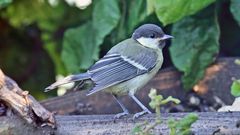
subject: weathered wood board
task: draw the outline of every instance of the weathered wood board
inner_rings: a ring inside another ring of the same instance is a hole
[[[113,115],[88,115],[60,116],[56,116],[57,129],[52,129],[48,127],[40,127],[36,128],[26,123],[17,117],[16,116],[12,117],[0,117],[0,134],[3,135],[49,135],[53,134],[58,135],[108,135],[112,134],[117,135],[125,135],[130,134],[132,130],[136,124],[142,123],[147,120],[148,121],[153,122],[155,117],[153,113],[152,115],[146,115],[134,121],[133,122],[132,115],[115,121],[113,119]],[[233,134],[235,135],[240,134],[240,130],[237,126],[240,118],[240,112],[236,113],[224,113],[207,112],[203,113],[198,113],[200,119],[192,125],[192,131],[197,135],[229,135]],[[165,135],[169,133],[169,129],[167,127],[166,122],[168,118],[172,118],[179,119],[184,117],[187,113],[174,113],[172,114],[162,114],[162,118],[163,124],[156,127],[153,131],[154,134],[158,135],[161,133]]]

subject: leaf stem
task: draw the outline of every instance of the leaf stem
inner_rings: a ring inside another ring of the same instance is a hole
[[[143,129],[143,133],[144,135],[148,133],[150,133],[148,132],[159,124],[161,124],[161,117],[160,108],[160,104],[158,107],[157,105],[155,110],[156,112],[156,116],[157,116],[155,121],[152,125],[148,126],[144,131]]]

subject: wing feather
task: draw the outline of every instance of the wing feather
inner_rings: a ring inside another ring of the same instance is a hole
[[[146,73],[152,69],[155,65],[156,63],[157,57],[156,53],[151,52],[153,53],[143,54],[138,54],[137,57],[133,58],[127,57],[120,54],[115,53],[113,54],[108,54],[101,59],[92,66],[88,71],[88,73],[90,73],[92,81],[96,84],[95,85],[89,92],[88,95],[109,87],[133,78],[139,75]]]

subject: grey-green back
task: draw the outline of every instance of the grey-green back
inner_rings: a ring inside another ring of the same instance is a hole
[[[95,84],[95,86],[90,90],[88,95],[120,83],[128,80],[148,72],[156,65],[157,59],[157,55],[155,51],[149,48],[147,48],[141,45],[136,41],[132,39],[128,39],[121,42],[115,46],[102,58],[89,68],[88,72],[90,75],[92,80]],[[131,62],[135,62],[136,64],[131,63]],[[135,66],[137,65],[135,64],[139,65],[141,66]]]

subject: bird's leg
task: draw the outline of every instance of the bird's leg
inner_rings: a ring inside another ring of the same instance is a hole
[[[129,93],[129,96],[144,110],[135,114],[134,115],[133,117],[134,119],[139,117],[145,114],[146,113],[151,114],[151,111],[140,102],[134,95],[135,94]]]
[[[117,102],[120,106],[123,111],[122,113],[119,113],[114,116],[114,119],[118,119],[123,116],[126,115],[130,114],[129,113],[129,112],[125,106],[119,101],[117,96],[115,95],[113,95],[113,96]]]

